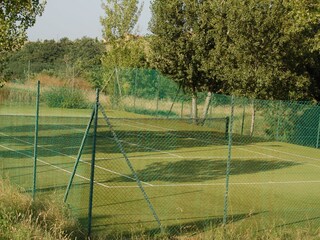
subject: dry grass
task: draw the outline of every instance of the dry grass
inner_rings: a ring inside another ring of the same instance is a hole
[[[224,240],[228,239],[237,240],[294,240],[313,240],[320,239],[320,233],[319,229],[313,229],[307,227],[305,228],[288,226],[269,228],[264,230],[260,230],[257,226],[253,225],[249,226],[244,226],[240,224],[230,223],[225,226],[221,226],[215,227],[206,231],[203,231],[190,236],[180,236],[174,239],[181,240],[207,240],[205,239]]]
[[[89,90],[93,89],[89,82],[81,78],[67,79],[63,79],[56,77],[47,75],[47,74],[40,73],[33,78],[28,81],[24,84],[25,87],[29,86],[33,87],[36,86],[36,82],[39,80],[41,82],[41,86],[45,88],[52,87],[72,87],[83,90]]]
[[[71,215],[68,209],[61,203],[56,200],[52,197],[40,198],[33,201],[30,196],[24,193],[23,190],[12,186],[6,181],[0,181],[0,239],[44,239],[48,240],[59,239],[63,240],[72,239],[79,239],[84,238],[84,234],[81,232],[81,228],[79,224]]]
[[[142,233],[138,234],[136,233],[123,235],[120,233],[111,237],[111,239],[119,240],[123,239],[142,240],[316,240],[320,239],[320,233],[319,229],[313,230],[306,228],[289,228],[291,227],[273,228],[267,229],[263,231],[259,231],[256,226],[245,227],[231,223],[223,227],[222,225],[211,228],[206,231],[201,231],[187,234],[179,235],[168,235],[164,233],[157,235],[151,235]],[[97,236],[92,239],[97,240],[101,240],[110,239],[110,237]]]

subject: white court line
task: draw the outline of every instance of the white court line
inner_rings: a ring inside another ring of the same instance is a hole
[[[320,165],[313,164],[309,163],[302,162],[297,160],[291,160],[280,157],[275,156],[268,154],[255,151],[243,148],[244,147],[237,147],[237,149],[239,149],[243,151],[249,152],[257,154],[264,156],[273,158],[284,161],[290,162],[294,162],[303,164],[308,165],[315,167],[320,168]],[[253,147],[260,148],[258,147],[253,145],[249,145]],[[303,157],[302,155],[301,157]]]
[[[253,146],[255,147],[268,150],[275,152],[281,153],[292,156],[296,157],[300,157],[312,160],[319,161],[320,161],[320,158],[316,158],[305,156],[303,155],[290,153],[286,152],[273,149],[267,147],[259,146]]]
[[[177,154],[172,153],[164,151],[149,147],[147,147],[134,143],[129,142],[124,140],[120,140],[120,139],[118,140],[122,143],[125,143],[132,146],[136,146],[140,147],[144,149],[156,151],[157,152],[166,154],[180,158],[181,158],[181,156]],[[69,129],[73,129],[78,131],[79,132],[83,132],[83,131],[77,128],[69,127],[68,128]],[[113,138],[109,137],[105,137],[111,139],[113,140]],[[66,126],[64,127],[67,128]]]
[[[297,184],[316,183],[320,183],[320,180],[313,180],[309,181],[282,181],[276,182],[272,181],[264,182],[244,182],[230,183],[230,185],[263,185],[290,184]],[[225,186],[225,183],[200,183],[198,184],[149,184],[148,187],[184,187],[215,186]],[[137,188],[140,186],[111,186],[95,181],[94,182],[94,183],[100,186],[111,189],[112,188]],[[38,161],[44,164],[67,173],[71,175],[72,172],[57,166],[51,164],[47,162],[40,159],[38,159]],[[30,158],[33,159],[33,156],[29,155],[5,146],[0,144],[0,147],[15,152],[19,154]],[[78,174],[74,175],[85,180],[90,181],[90,179]]]
[[[231,185],[248,185],[267,184],[292,184],[315,183],[319,183],[320,181],[292,181],[290,182],[278,182],[246,183],[231,183]],[[211,184],[175,184],[157,185],[149,184],[149,186],[156,187],[172,187],[177,186],[175,187],[182,186],[209,186],[224,185],[224,183],[219,183],[213,184],[215,183]],[[283,158],[275,156],[268,154],[261,153],[256,151],[249,150],[242,147],[235,147],[241,150],[261,155],[265,157],[278,159],[281,160],[291,162],[298,162],[300,161],[296,161]],[[304,155],[292,154],[287,152],[270,149],[266,147],[262,147],[251,145],[251,146],[268,150],[285,154],[293,156],[305,158],[313,160],[320,160],[320,159],[303,156]],[[108,188],[125,188],[136,187],[138,186],[108,186]],[[320,166],[317,165],[300,162],[307,165],[314,166],[319,168]],[[70,157],[72,157],[58,152],[57,153]],[[55,150],[48,149],[48,150],[53,151]],[[77,130],[79,129],[71,128]],[[197,140],[199,139],[195,139],[193,140]],[[168,157],[166,158],[170,158],[172,157]]]
[[[257,182],[241,182],[229,183],[229,185],[235,185],[233,186],[244,185],[249,185],[247,186],[254,185],[280,185],[299,184],[320,184],[320,180],[312,180],[308,181],[277,181]],[[192,184],[156,184],[152,186],[148,186],[151,187],[155,188],[166,187],[197,187],[216,186],[221,186],[225,187],[225,183],[196,183]],[[138,188],[138,186],[127,186],[124,185],[120,186],[110,186],[110,188]]]
[[[189,160],[198,159],[208,160],[219,159],[224,160],[228,157],[226,156],[211,156],[213,157],[207,156],[198,156],[190,157],[184,156],[181,158],[186,159],[191,159]],[[157,156],[159,157],[153,156],[131,156],[130,159],[139,159],[137,160],[144,159],[154,160],[161,159],[177,159],[174,157],[165,157]],[[273,158],[272,156],[256,157],[248,156],[245,156],[241,157],[234,157],[231,159],[242,159],[251,160],[260,159]],[[116,158],[96,158],[96,160],[115,160],[120,158],[118,157]],[[89,161],[92,159],[84,159],[84,161]]]
[[[37,161],[38,161],[44,164],[59,170],[69,174],[72,174],[72,172],[57,166],[51,164],[45,161],[38,158]],[[32,159],[33,161],[33,156],[13,149],[0,144],[0,148],[1,147],[10,151],[12,151],[24,156]],[[78,174],[76,174],[74,175],[82,179],[86,180],[90,182],[90,179]],[[110,188],[110,186],[94,181],[95,184],[108,188]]]
[[[132,180],[136,181],[137,180],[129,176],[111,170],[98,165],[95,165],[96,168],[112,173],[116,175],[124,177],[129,179]],[[76,157],[71,156],[48,148],[40,145],[38,145],[38,147],[54,153],[70,158],[74,160],[76,160]],[[33,143],[28,142],[15,137],[11,137],[10,135],[5,134],[1,132],[0,133],[1,135],[5,136],[10,137],[16,140],[26,144],[33,145]],[[91,163],[85,162],[87,161],[80,160],[80,162],[91,166]],[[143,183],[147,185],[153,186],[152,185],[152,184],[146,182],[140,181]]]

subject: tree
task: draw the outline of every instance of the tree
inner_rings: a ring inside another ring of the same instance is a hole
[[[212,27],[208,25],[210,17],[210,14],[207,1],[182,0],[173,0],[169,2],[164,0],[155,0],[152,4],[152,17],[150,25],[150,29],[153,34],[153,38],[151,42],[151,47],[153,56],[152,61],[154,67],[177,82],[185,91],[191,92],[192,96],[192,117],[197,120],[197,93],[203,91],[216,91],[220,88],[220,84],[214,72],[209,70],[207,60],[209,51],[216,46],[211,34]]]
[[[233,0],[225,1],[221,0],[211,5],[214,14],[211,23],[215,29],[214,34],[217,47],[211,51],[210,61],[214,67],[221,70],[220,77],[224,83],[224,92],[229,93],[267,99],[305,99],[313,95],[312,85],[317,74],[316,60],[320,54],[315,52],[315,38],[319,32],[318,18],[319,14],[319,3],[315,0],[307,0],[300,4],[296,1],[276,0],[247,0],[241,1]]]
[[[98,72],[101,68],[101,60],[105,48],[103,43],[96,39],[95,39],[85,37],[83,38],[72,41],[67,38],[63,38],[58,41],[52,40],[48,40],[32,42],[27,42],[20,50],[10,53],[6,59],[6,65],[2,71],[5,79],[9,81],[14,79],[23,81],[32,74],[44,73],[58,77],[72,80],[76,77],[81,77],[92,82],[93,83],[99,79]]]
[[[103,34],[106,50],[102,59],[102,63],[104,70],[105,79],[103,83],[106,91],[112,96],[113,106],[121,106],[122,90],[121,77],[117,68],[130,68],[143,66],[145,62],[145,50],[143,38],[135,34],[135,27],[141,13],[142,5],[139,6],[139,0],[106,0],[106,3],[102,5],[106,16],[100,19],[103,27]]]
[[[319,53],[316,49],[316,40],[319,33],[319,0],[294,1],[286,0],[245,0],[241,1],[235,0],[219,0],[211,3],[212,17],[211,21],[216,47],[210,51],[209,68],[218,70],[219,77],[223,83],[223,89],[225,93],[245,96],[253,98],[272,99],[284,99],[303,100],[317,97],[319,88]],[[253,131],[256,107],[253,103],[251,134]]]
[[[0,61],[3,65],[3,60],[7,53],[19,49],[23,45],[27,38],[26,31],[27,29],[35,24],[36,18],[39,15],[41,15],[44,9],[45,2],[41,2],[38,0],[21,0],[17,1],[5,0],[0,1]]]
[[[99,40],[86,37],[82,37],[84,38],[74,40],[69,42],[66,40],[61,39],[59,43],[58,43],[61,47],[65,49],[64,57],[64,61],[66,65],[66,71],[70,77],[75,77],[80,76],[91,81],[93,80],[91,78],[101,66],[101,59],[103,55],[104,51],[104,44]]]
[[[107,0],[103,7],[106,16],[101,18],[101,23],[103,27],[103,35],[106,46],[106,52],[103,59],[103,62],[105,66],[113,68],[118,67],[126,67],[136,65],[140,55],[143,50],[140,45],[139,36],[135,35],[134,31],[142,9],[142,5],[138,6],[139,0]]]
[[[293,0],[291,1],[287,0],[286,3],[288,9],[290,10],[287,16],[286,22],[286,26],[284,30],[286,35],[290,37],[291,41],[292,49],[295,49],[294,54],[296,61],[300,64],[294,65],[293,61],[290,62],[290,67],[295,70],[298,74],[307,76],[310,81],[309,96],[319,101],[320,101],[320,1],[316,0]],[[289,52],[289,53],[290,55],[293,53]]]

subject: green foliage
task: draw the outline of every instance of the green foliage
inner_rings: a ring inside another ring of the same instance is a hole
[[[150,25],[150,29],[154,36],[151,41],[152,57],[152,65],[165,75],[170,77],[181,86],[184,91],[192,92],[192,115],[195,120],[197,117],[197,98],[198,92],[207,91],[219,91],[221,84],[214,71],[209,71],[207,64],[209,56],[210,50],[215,47],[215,43],[210,33],[209,20],[212,16],[208,10],[208,5],[206,1],[199,1],[185,0],[187,1],[174,0],[169,3],[164,0],[155,0],[152,4],[152,9],[153,17]]]
[[[40,0],[22,1],[2,0],[0,6],[0,56],[2,57],[5,52],[16,50],[22,46],[27,38],[26,31],[27,29],[35,24],[36,18],[37,16],[42,14],[44,7],[45,2],[40,3]]]
[[[108,69],[111,68],[136,67],[146,67],[146,55],[145,53],[147,44],[146,39],[135,34],[134,30],[141,13],[142,5],[139,6],[139,0],[107,0],[103,7],[106,16],[100,19],[103,29],[103,33],[106,46],[106,51],[103,58],[103,66]]]
[[[298,12],[310,7],[311,5],[295,4],[299,1],[278,1],[252,0],[240,1],[232,0],[224,3],[220,2],[212,5],[213,17],[211,23],[214,29],[215,41],[217,46],[211,53],[212,68],[220,69],[220,77],[224,83],[224,92],[266,99],[306,99],[317,96],[317,91],[314,84],[315,79],[319,79],[318,63],[319,53],[312,53],[307,43],[319,32],[319,28],[312,27],[313,23],[308,22],[307,18],[302,17]],[[291,20],[298,17],[303,23]],[[309,1],[314,3],[317,1]]]
[[[102,85],[104,92],[111,96],[111,101],[113,108],[122,107],[122,99],[129,96],[135,98],[150,100],[157,99],[161,100],[164,99],[169,100],[173,100],[177,94],[178,88],[177,84],[170,79],[165,77],[154,69],[123,68],[121,69],[109,69],[109,72],[105,71],[104,79],[108,80]]]
[[[92,71],[88,72],[89,80],[94,88],[97,88],[102,89],[104,84],[103,73],[104,75],[103,69],[101,65],[95,65],[97,66],[92,66],[91,70]]]
[[[83,92],[79,90],[62,87],[56,87],[58,88],[53,88],[43,93],[43,97],[46,103],[49,107],[62,108],[77,108],[79,109],[88,108],[89,106]]]
[[[128,84],[122,84],[127,86],[127,94],[129,95],[147,99],[153,99],[157,97],[160,99],[173,99],[175,95],[178,88],[176,82],[175,84],[172,80],[165,77],[155,70],[151,69],[122,69],[119,73],[120,77]]]
[[[208,34],[206,29],[209,16],[206,11],[205,2],[183,1],[175,0],[169,2],[162,0],[155,0],[152,5],[152,9],[153,17],[150,25],[150,29],[154,36],[151,41],[152,55],[152,64],[165,75],[170,76],[173,80],[182,85],[185,90],[195,93],[204,89],[217,89],[218,85],[213,83],[215,78],[213,74],[208,75],[201,62],[208,58],[208,51],[214,47],[214,43]],[[208,84],[209,79],[213,82]]]
[[[19,51],[10,54],[6,60],[6,65],[4,65],[2,70],[4,77],[9,80],[19,79],[21,82],[30,77],[30,75],[44,72],[44,73],[55,76],[64,78],[81,77],[90,80],[93,73],[94,72],[101,67],[101,59],[104,49],[103,43],[95,39],[88,38],[84,38],[71,41],[66,38],[64,38],[58,41],[49,40],[33,42],[29,42]]]
[[[44,9],[45,2],[40,3],[40,0],[20,1],[2,0],[0,4],[0,88],[6,79],[4,77],[2,72],[3,68],[3,62],[8,53],[16,50],[20,48],[25,42],[27,38],[26,32],[28,28],[34,25],[36,20],[37,16],[41,15]]]
[[[138,7],[139,0],[107,0],[102,6],[105,12],[106,16],[100,19],[103,27],[104,38],[107,42],[119,39],[119,38],[123,38],[127,35],[133,32],[139,18],[142,10],[142,6]]]
[[[63,58],[66,68],[66,74],[70,76],[70,75],[74,75],[83,77],[90,80],[91,73],[97,71],[101,66],[101,59],[105,50],[104,44],[100,41],[96,39],[93,39],[85,37],[84,38],[78,39],[72,42],[67,39],[61,39],[60,43],[65,49],[65,53]],[[67,42],[64,44],[62,43]]]
[[[320,27],[319,23],[320,5],[318,0],[294,1],[277,0],[273,1],[260,0],[202,1],[176,0],[168,2],[163,0],[155,0],[152,5],[152,11],[153,15],[150,28],[154,35],[151,44],[153,55],[152,64],[163,73],[171,77],[185,88],[194,92],[206,90],[267,99],[307,99],[314,98],[319,99],[320,60],[319,45]]]

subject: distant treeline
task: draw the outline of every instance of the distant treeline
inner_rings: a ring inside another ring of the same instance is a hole
[[[80,77],[89,80],[101,67],[101,60],[105,47],[105,46],[99,39],[85,38],[79,39],[72,41],[67,38],[62,38],[60,41],[50,40],[31,42],[26,43],[21,50],[11,53],[7,58],[4,65],[2,67],[2,72],[6,81],[14,81],[23,82],[34,74],[45,73],[52,76],[63,78]]]

